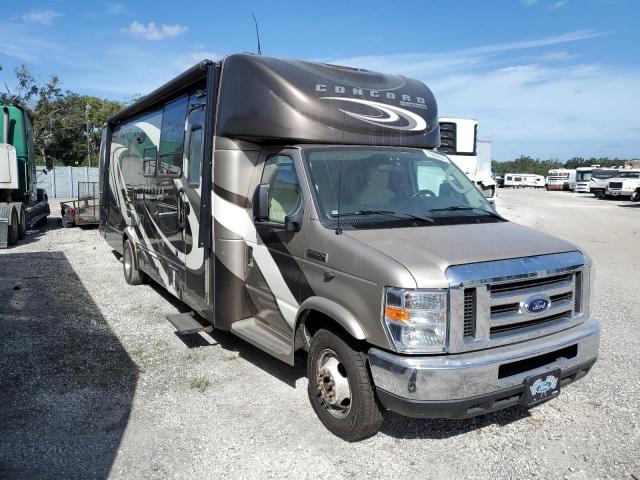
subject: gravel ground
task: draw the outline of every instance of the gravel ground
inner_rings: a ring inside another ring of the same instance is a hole
[[[597,272],[593,310],[604,322],[600,358],[588,377],[564,389],[562,396],[528,412],[517,408],[465,421],[407,419],[388,411],[380,434],[354,445],[335,438],[319,423],[307,401],[303,354],[293,369],[222,331],[191,338],[178,337],[163,316],[185,309],[157,286],[126,286],[119,262],[95,229],[61,229],[53,216],[46,227],[31,233],[23,243],[0,253],[0,478],[192,478],[196,477],[263,478],[495,478],[640,479],[640,331],[639,327],[640,204],[597,200],[587,195],[529,190],[501,190],[497,208],[507,217],[578,243],[593,257]],[[52,203],[54,217],[60,209]]]

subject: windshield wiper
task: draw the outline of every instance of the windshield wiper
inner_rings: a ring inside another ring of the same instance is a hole
[[[456,205],[447,207],[439,208],[435,208],[428,210],[432,212],[437,211],[477,211],[482,212],[497,219],[504,220],[502,216],[494,212],[480,208],[467,206],[459,206]]]
[[[401,219],[405,219],[408,217],[415,220],[429,222],[433,223],[435,222],[432,218],[419,216],[406,212],[397,212],[389,210],[375,209],[363,209],[358,211],[348,212],[342,212],[330,215],[333,217],[342,216],[348,216],[352,215],[357,216],[363,216],[368,215],[381,214]]]

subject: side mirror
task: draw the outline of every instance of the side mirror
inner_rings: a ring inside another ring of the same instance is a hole
[[[258,185],[254,194],[253,202],[253,215],[255,221],[269,221],[269,187],[270,187],[268,183],[263,183]]]
[[[285,217],[285,232],[296,232],[300,231],[303,220],[304,211],[301,191],[298,196],[297,200],[292,212]]]
[[[48,172],[46,168],[42,169],[41,173],[45,173],[43,174],[48,175]]]

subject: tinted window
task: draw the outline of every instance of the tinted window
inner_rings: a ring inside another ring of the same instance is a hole
[[[269,221],[280,223],[284,223],[286,216],[292,212],[298,200],[300,193],[300,188],[293,161],[291,157],[287,155],[273,155],[266,160],[261,183],[269,183],[270,187],[269,192]]]
[[[200,176],[202,156],[203,131],[202,126],[198,125],[192,128],[190,133],[189,146],[188,186],[197,187],[200,185]]]
[[[188,97],[184,96],[168,104],[164,108],[160,140],[160,146],[158,154],[158,175],[178,176],[181,175],[183,150],[184,146],[184,129],[186,114],[188,106]]]

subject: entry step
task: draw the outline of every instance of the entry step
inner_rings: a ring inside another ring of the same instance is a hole
[[[231,327],[232,332],[255,346],[265,351],[286,362],[291,363],[292,350],[291,341],[278,332],[262,322],[253,317],[234,322]]]
[[[167,314],[166,317],[169,322],[174,326],[179,334],[184,335],[192,334],[202,332],[211,332],[214,328],[212,326],[204,323],[196,313],[192,312],[184,312],[186,313],[172,314]]]

